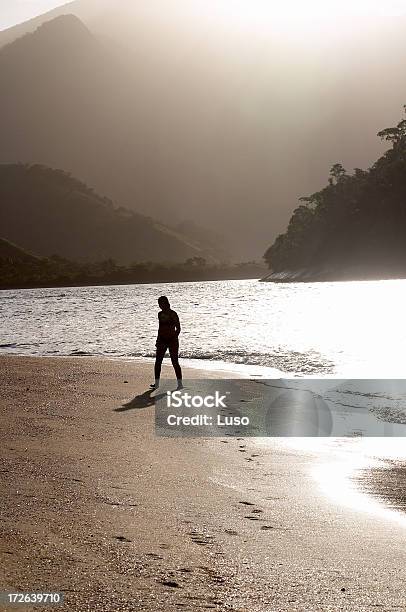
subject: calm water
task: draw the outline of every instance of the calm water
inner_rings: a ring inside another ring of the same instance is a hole
[[[101,355],[120,358],[153,356],[157,324],[157,296],[167,293],[182,322],[181,349],[183,358],[242,364],[275,369],[291,375],[330,375],[346,377],[406,377],[405,343],[406,280],[368,282],[289,284],[260,283],[254,280],[189,283],[0,291],[0,352],[30,355]]]

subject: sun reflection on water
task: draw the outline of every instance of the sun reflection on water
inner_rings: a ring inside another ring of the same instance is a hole
[[[294,438],[284,441],[284,445],[293,447],[297,450],[314,455],[316,458],[310,469],[312,476],[323,493],[334,503],[362,512],[366,512],[380,518],[393,521],[406,527],[406,514],[392,508],[383,500],[364,491],[355,476],[362,471],[379,467],[388,468],[388,460],[406,461],[406,446],[404,438]]]

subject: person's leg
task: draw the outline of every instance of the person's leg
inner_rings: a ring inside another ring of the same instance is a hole
[[[161,368],[163,359],[165,355],[167,349],[167,345],[166,344],[162,342],[158,342],[156,349],[156,353],[155,366],[154,370],[155,372],[155,383],[156,387],[158,387],[161,373]]]
[[[182,381],[182,371],[178,360],[179,358],[179,343],[178,338],[174,338],[169,344],[169,349],[171,361],[174,369],[176,377],[178,381]]]

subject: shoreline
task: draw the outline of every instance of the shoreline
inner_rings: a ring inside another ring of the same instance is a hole
[[[17,283],[11,286],[0,286],[0,291],[11,291],[41,289],[59,289],[70,288],[93,287],[126,286],[134,286],[138,285],[184,283],[207,282],[242,280],[254,280],[260,282],[261,278],[257,272],[254,274],[224,274],[201,276],[196,275],[191,278],[182,276],[171,278],[170,280],[158,277],[155,280],[151,278],[145,280],[139,279],[132,282],[128,282],[109,280],[104,279],[97,283],[94,279],[82,283],[78,282],[66,283],[66,280],[59,283],[27,283],[25,284]]]
[[[181,358],[182,367],[193,370],[226,374],[230,374],[231,378],[237,375],[241,378],[255,377],[256,378],[279,378],[288,377],[288,373],[282,371],[272,367],[250,364],[221,361],[221,360]],[[134,357],[124,356],[100,355],[83,354],[67,355],[62,354],[58,355],[29,355],[22,353],[1,352],[0,347],[0,358],[14,357],[18,357],[40,359],[87,359],[104,360],[122,363],[148,363],[151,367],[151,377],[155,358],[138,356]],[[169,358],[165,356],[163,366],[170,368],[168,364]]]
[[[404,574],[401,570],[406,542],[406,530],[384,518],[332,503],[309,474],[320,459],[317,452],[301,452],[269,440],[262,444],[248,438],[172,439],[155,437],[152,393],[147,390],[151,371],[150,363],[90,358],[40,358],[0,356],[4,379],[1,403],[2,432],[1,458],[3,517],[1,529],[2,588],[64,590],[67,609],[74,611],[164,611],[204,609],[259,612],[317,610],[368,610],[375,605],[394,610],[404,605]],[[185,376],[221,378],[220,373],[185,369]],[[163,372],[173,376],[167,365]]]
[[[312,267],[294,270],[284,270],[276,272],[271,272],[260,279],[260,282],[271,282],[283,284],[286,283],[319,283],[350,282],[364,282],[390,280],[402,280],[406,279],[406,270],[395,271],[389,272],[385,270],[378,271],[358,266],[344,268]]]

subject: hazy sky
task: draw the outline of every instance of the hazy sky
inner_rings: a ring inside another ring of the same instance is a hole
[[[66,0],[0,0],[0,30],[4,29],[25,21],[35,16],[45,12],[51,9],[66,3]]]
[[[394,15],[406,12],[406,0],[253,0],[211,0],[212,4],[207,0],[207,12],[213,11],[214,16],[227,19],[233,19],[240,18],[245,21],[255,19],[262,21],[269,17],[309,19],[311,20],[319,16],[334,15],[340,16],[369,15]],[[0,0],[0,30],[24,21],[58,6],[66,4],[66,0]]]

